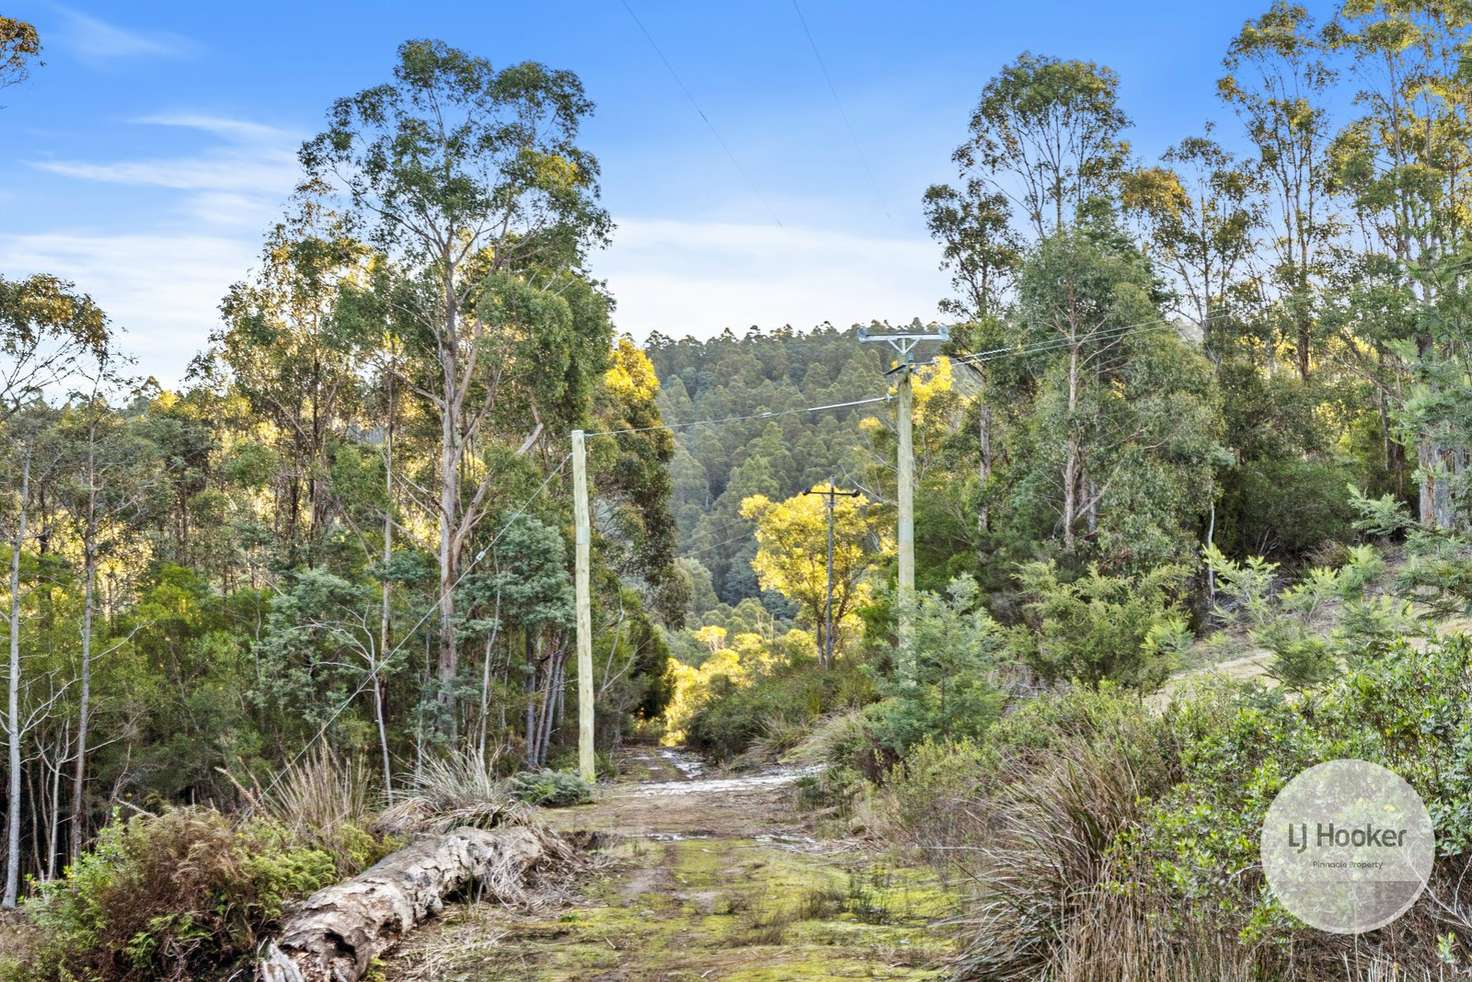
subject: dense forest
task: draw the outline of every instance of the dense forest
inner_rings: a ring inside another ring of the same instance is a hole
[[[599,199],[599,163],[579,132],[594,106],[575,74],[530,63],[500,67],[436,41],[406,42],[390,81],[339,100],[300,152],[301,186],[177,391],[132,376],[125,343],[84,289],[44,273],[0,281],[7,633],[4,906],[23,905],[37,933],[18,978],[198,977],[240,965],[292,900],[361,869],[402,842],[365,814],[466,815],[535,779],[585,797],[570,771],[576,745],[570,430],[589,430],[593,496],[593,643],[600,772],[612,778],[628,739],[689,746],[728,768],[810,764],[797,793],[833,835],[879,835],[971,885],[955,974],[970,979],[1443,979],[1472,967],[1472,646],[1461,631],[1472,604],[1472,310],[1467,273],[1472,205],[1472,16],[1458,3],[1346,3],[1324,24],[1281,1],[1224,41],[1220,119],[1147,160],[1132,146],[1116,73],[1100,64],[1024,52],[985,84],[952,158],[956,177],[918,200],[955,291],[942,302],[950,338],[919,349],[914,369],[915,593],[898,580],[897,370],[888,349],[830,325],[637,342],[612,325],[612,288],[587,272],[587,256],[618,233]],[[1268,889],[1257,850],[1265,809],[1298,771],[1343,756],[1384,764],[1422,795],[1437,829],[1437,862],[1425,895],[1399,920],[1355,936],[1312,930]],[[122,901],[206,834],[244,858],[183,914],[161,899],[142,921]],[[375,801],[310,826],[294,818],[312,779]],[[9,66],[25,66],[38,41],[3,19]]]

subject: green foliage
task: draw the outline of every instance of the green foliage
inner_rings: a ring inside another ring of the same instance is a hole
[[[1204,561],[1216,579],[1219,599],[1213,614],[1223,621],[1245,625],[1250,642],[1274,654],[1267,672],[1292,691],[1308,694],[1334,678],[1345,664],[1353,666],[1385,653],[1396,640],[1419,632],[1408,601],[1387,595],[1368,595],[1385,575],[1386,563],[1376,547],[1366,544],[1345,549],[1343,564],[1337,568],[1313,567],[1297,582],[1278,590],[1276,565],[1256,555],[1240,562],[1225,558],[1214,546],[1204,550]],[[1327,618],[1334,624],[1331,629],[1321,623]]]
[[[929,851],[933,862],[989,885],[970,911],[973,942],[963,961],[962,977],[991,979],[1127,977],[1148,967],[1172,966],[1167,977],[1340,978],[1352,940],[1311,930],[1286,915],[1256,872],[1261,822],[1276,793],[1298,772],[1325,760],[1349,756],[1380,763],[1406,778],[1428,803],[1440,846],[1431,889],[1466,902],[1462,872],[1472,803],[1468,764],[1472,750],[1472,640],[1459,635],[1419,649],[1401,641],[1326,687],[1312,703],[1252,684],[1215,681],[1181,692],[1162,712],[1111,686],[1039,697],[1004,717],[977,743],[918,743],[894,770],[888,794],[897,834]],[[1424,899],[1391,930],[1359,938],[1358,958],[1399,960],[1412,977],[1434,972],[1444,930],[1434,900]]]
[[[965,846],[967,838],[976,833],[975,818],[966,807],[988,773],[989,747],[969,739],[938,741],[927,738],[912,746],[886,778],[887,797],[894,826],[916,845],[930,850],[941,866],[950,861],[942,855],[946,851]]]
[[[692,718],[685,732],[688,744],[720,761],[738,756],[766,736],[768,720],[812,721],[835,710],[860,707],[873,699],[873,684],[860,668],[845,660],[828,669],[822,669],[809,657],[787,662],[741,686],[720,675],[712,682],[710,696]]]
[[[1001,712],[1004,698],[1001,676],[1007,635],[981,605],[978,584],[967,575],[953,580],[945,598],[926,592],[918,593],[913,622],[914,673],[908,680],[884,680],[878,688],[883,698],[865,711],[877,742],[898,755],[923,739],[964,739],[979,736]]]
[[[1351,485],[1347,487],[1350,502],[1358,515],[1354,522],[1354,528],[1371,536],[1387,538],[1401,534],[1413,526],[1414,521],[1407,511],[1403,502],[1388,493],[1372,499],[1355,486]]]
[[[1298,559],[1326,542],[1350,542],[1354,537],[1352,510],[1344,495],[1344,482],[1354,471],[1345,463],[1289,456],[1244,460],[1223,475],[1223,497],[1218,509],[1219,532],[1213,539],[1231,554],[1264,553],[1286,559]]]
[[[1327,639],[1312,633],[1302,623],[1280,618],[1253,634],[1254,639],[1273,653],[1273,659],[1267,672],[1291,691],[1307,692],[1322,685],[1334,676],[1338,668],[1332,647]]]
[[[1407,539],[1407,560],[1396,573],[1397,588],[1402,594],[1424,604],[1434,613],[1441,616],[1453,616],[1472,610],[1472,541],[1463,535],[1434,532],[1418,529]]]
[[[157,816],[142,815],[108,824],[93,847],[60,879],[44,885],[26,907],[43,938],[21,975],[36,979],[117,979],[198,978],[242,966],[281,916],[286,904],[337,880],[339,873],[330,853],[295,845],[281,826],[261,820],[238,823],[209,809],[176,809]]]
[[[1013,656],[1048,681],[1075,680],[1094,685],[1106,679],[1147,691],[1159,686],[1176,663],[1188,639],[1179,598],[1188,571],[1181,566],[1163,566],[1135,578],[1104,575],[1096,566],[1076,580],[1063,581],[1055,564],[1038,562],[1022,565],[1018,578],[1025,597],[1026,622],[1008,632],[1008,647]]]
[[[859,407],[813,415],[795,414],[686,429],[671,460],[672,502],[682,554],[703,566],[720,601],[733,605],[761,594],[749,564],[755,552],[752,524],[739,516],[741,501],[758,493],[778,501],[858,469],[856,453],[862,441],[855,424],[874,407]],[[645,348],[661,384],[657,402],[665,422],[680,426],[693,420],[748,416],[850,400],[876,390],[885,365],[875,346],[858,344],[852,331],[821,327],[806,333],[783,328],[768,332],[753,329],[741,335],[728,331],[706,340],[651,335]],[[710,608],[702,605],[693,611],[698,616]]]
[[[592,800],[592,788],[577,772],[567,771],[544,770],[537,772],[521,772],[509,778],[507,784],[510,795],[517,800],[527,804],[551,808],[564,807],[586,803]]]

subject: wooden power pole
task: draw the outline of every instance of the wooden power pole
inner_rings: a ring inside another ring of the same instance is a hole
[[[831,477],[827,489],[811,488],[804,492],[809,495],[820,495],[826,497],[827,527],[827,569],[823,663],[823,668],[831,668],[834,656],[833,589],[835,520],[835,500],[837,496],[857,497],[861,492],[837,490]]]
[[[914,585],[914,522],[913,397],[911,379],[914,366],[913,350],[923,341],[944,341],[949,339],[949,330],[943,326],[932,330],[870,335],[866,328],[861,328],[858,336],[861,343],[880,342],[889,344],[900,357],[891,372],[897,373],[897,509],[897,599],[898,673],[902,682],[911,682],[914,677],[913,627]]]
[[[590,571],[590,553],[591,531],[584,431],[579,429],[571,433],[573,472],[575,538],[575,590],[579,725],[579,770],[583,779],[591,783],[596,779],[594,747],[594,703],[592,657]]]

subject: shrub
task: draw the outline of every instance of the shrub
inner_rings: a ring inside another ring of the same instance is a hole
[[[364,758],[342,759],[324,743],[313,753],[287,767],[278,780],[266,788],[248,788],[236,783],[251,812],[267,817],[286,829],[297,843],[321,849],[333,856],[340,876],[350,876],[377,861],[399,844],[393,837],[376,836],[368,831],[374,817],[370,805],[370,779]]]
[[[514,775],[507,781],[507,789],[513,798],[526,804],[551,808],[564,807],[587,803],[592,800],[592,788],[579,774],[569,771],[543,770],[539,772],[525,772]]]
[[[758,676],[744,686],[719,676],[713,681],[708,697],[686,726],[686,743],[718,760],[727,760],[743,753],[768,735],[768,721],[810,722],[834,710],[859,706],[873,699],[872,683],[858,667],[845,661],[825,670],[805,659]]]
[[[1178,597],[1188,573],[1183,566],[1164,566],[1133,578],[1104,575],[1096,566],[1074,581],[1061,580],[1053,562],[1023,564],[1018,579],[1027,598],[1025,623],[1009,632],[1012,656],[1033,668],[1047,682],[1076,680],[1094,685],[1105,679],[1147,690],[1158,687],[1174,667],[1179,652],[1182,615]]]
[[[1265,552],[1287,559],[1297,559],[1327,541],[1354,541],[1354,511],[1343,490],[1355,471],[1342,462],[1287,456],[1266,459],[1247,460],[1223,474],[1223,493],[1217,509],[1218,543],[1229,553]]]
[[[280,918],[286,903],[338,880],[334,857],[322,849],[294,846],[287,830],[271,820],[253,819],[238,823],[213,810],[195,807],[136,817],[105,826],[96,844],[57,880],[43,885],[26,907],[42,938],[22,973],[22,978],[124,980],[201,978],[241,966]]]
[[[1458,635],[1420,650],[1404,641],[1329,685],[1313,703],[1253,684],[1216,681],[1188,691],[1157,717],[1108,690],[1082,698],[1069,693],[1010,715],[990,730],[976,760],[980,776],[1007,775],[1007,781],[981,781],[963,806],[977,823],[957,861],[988,888],[973,914],[974,940],[962,963],[963,978],[1008,979],[1187,978],[1328,980],[1462,978],[1472,967],[1472,885],[1466,876],[1472,845],[1472,642]],[[1309,766],[1343,756],[1380,763],[1404,777],[1425,799],[1437,831],[1438,857],[1429,890],[1409,913],[1385,928],[1353,939],[1309,929],[1288,914],[1265,887],[1256,846],[1267,807],[1288,780]],[[1396,967],[1394,975],[1371,975],[1369,965]]]
[[[893,828],[899,835],[926,851],[932,861],[945,866],[954,858],[947,853],[982,833],[979,817],[968,806],[990,775],[991,756],[980,743],[964,738],[956,741],[925,740],[914,746],[901,762],[892,768],[887,781],[886,800]]]
[[[1401,593],[1425,604],[1433,614],[1440,616],[1455,616],[1472,610],[1472,543],[1462,536],[1416,529],[1407,539],[1407,560],[1398,573],[1397,586]]]
[[[945,597],[924,591],[918,595],[913,618],[913,663],[906,679],[885,679],[879,687],[884,699],[865,710],[874,738],[892,753],[901,754],[918,741],[931,735],[945,740],[979,736],[999,715],[1006,697],[1000,671],[1007,660],[1005,631],[992,619],[982,604],[976,580],[964,575],[951,581]]]

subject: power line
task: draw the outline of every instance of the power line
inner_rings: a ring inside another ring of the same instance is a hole
[[[670,424],[658,424],[647,426],[585,433],[587,437],[626,435],[657,430],[673,431],[701,425],[716,425],[761,419],[770,419],[796,414],[854,407],[890,401],[893,397],[889,395],[885,395],[860,400],[783,410],[769,411],[751,414]]]
[[[1049,338],[1039,338],[1022,347],[1005,346],[965,355],[952,357],[954,362],[970,362],[991,360],[992,356],[998,356],[1028,354],[1057,347],[1066,347],[1073,342],[1070,338],[1056,336]],[[1146,328],[1150,330],[1175,329],[1176,324],[1159,317],[1123,325],[1094,332],[1081,340],[1089,340],[1126,333],[1137,328]],[[1239,309],[1216,311],[1199,319],[1186,317],[1193,325],[1204,330],[1207,324],[1220,320],[1229,320],[1253,312],[1261,313],[1270,311],[1277,303],[1270,301],[1251,306],[1248,310]]]
[[[657,55],[680,90],[710,131],[734,168],[754,194],[759,194],[757,186],[708,116],[702,108],[692,92],[684,82],[642,21],[635,12],[627,0],[621,0],[622,5]],[[774,213],[772,219],[779,228],[785,227]]]
[[[1117,341],[1132,333],[1144,334],[1165,330],[1175,330],[1175,325],[1163,322],[1146,322],[1141,324],[1127,325],[1094,332],[1074,338],[1063,336],[1020,347],[1001,347],[965,356],[954,357],[955,362],[967,364],[984,362],[1007,356],[1018,356],[1065,349],[1076,343],[1092,341]]]
[[[723,541],[707,545],[700,548],[681,553],[677,558],[691,558],[711,551],[718,548],[751,538],[754,533],[748,531]]]
[[[390,661],[436,610],[445,596],[452,593],[469,574],[490,552],[502,537],[540,496],[571,458],[570,452],[550,471],[538,487],[511,515],[488,544],[479,550],[452,584],[440,592],[415,624],[406,632],[388,654],[370,666],[362,682],[332,713],[317,732],[286,765],[275,773],[271,782],[262,793],[263,797],[274,789],[283,777],[327,731],[356,698],[366,690],[370,682],[375,681],[379,670]]]
[[[893,219],[879,192],[878,182],[859,141],[854,127],[844,108],[830,73],[817,45],[806,18],[797,0],[792,0],[792,4],[836,107],[839,116],[844,124],[853,147],[870,182],[877,203],[889,221],[893,224]]]

